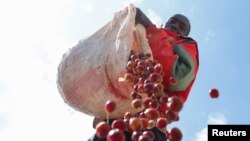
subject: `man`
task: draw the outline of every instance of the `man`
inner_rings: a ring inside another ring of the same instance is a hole
[[[171,17],[166,23],[163,28],[157,28],[141,10],[138,7],[136,10],[136,24],[142,24],[146,29],[147,36],[149,44],[151,48],[154,59],[161,63],[163,67],[164,75],[163,82],[166,92],[170,95],[174,95],[178,96],[185,102],[187,99],[188,95],[195,80],[198,69],[199,61],[198,54],[198,50],[196,42],[192,38],[187,37],[190,31],[191,27],[189,20],[184,15],[178,14]],[[151,129],[155,136],[154,141],[167,141],[165,134],[163,133],[155,127]],[[125,131],[125,135],[126,141],[131,141],[131,137],[132,133]],[[88,141],[106,141],[106,139],[100,139],[95,135]],[[109,123],[113,123],[111,119]]]
[[[177,14],[169,18],[169,19],[166,23],[163,28],[157,28],[139,8],[137,8],[136,11],[137,12],[136,17],[136,23],[142,24],[146,29],[147,36],[149,44],[151,48],[154,59],[161,63],[163,67],[164,75],[163,83],[166,91],[170,96],[174,95],[178,96],[185,102],[187,99],[192,86],[195,80],[197,73],[199,65],[198,47],[196,42],[191,38],[187,37],[190,31],[191,27],[190,23],[187,17],[181,14]]]

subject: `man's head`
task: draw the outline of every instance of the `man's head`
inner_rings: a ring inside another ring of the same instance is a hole
[[[171,17],[169,19],[165,24],[164,28],[170,29],[171,30],[177,33],[177,34],[181,34],[183,36],[188,36],[189,32],[190,32],[191,26],[188,18],[185,16],[181,14],[177,14],[175,15],[174,15]]]

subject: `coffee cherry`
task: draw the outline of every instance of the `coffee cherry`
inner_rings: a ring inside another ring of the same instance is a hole
[[[210,90],[209,93],[210,97],[213,98],[218,98],[219,96],[219,91],[215,88],[214,88]]]
[[[142,74],[142,73],[144,70],[144,66],[142,65],[137,65],[135,68],[136,75],[137,74]]]
[[[171,141],[181,141],[182,137],[182,133],[179,128],[175,127],[170,130]]]
[[[129,61],[127,64],[127,69],[129,70],[133,70],[133,69],[135,66],[135,62],[133,61]]]
[[[141,115],[140,119],[142,123],[142,129],[146,129],[148,126],[148,119],[146,117],[142,117]]]
[[[147,68],[147,72],[151,74],[152,73],[154,73],[154,67],[152,66],[148,66]]]
[[[110,130],[107,136],[107,141],[125,141],[125,136],[123,132],[116,128],[111,130]]]
[[[148,123],[148,127],[146,128],[151,129],[154,127],[155,127],[155,121],[153,120],[149,120]]]
[[[109,133],[110,129],[111,129],[109,125],[105,122],[104,121],[99,123],[96,125],[96,135],[100,138],[106,138],[108,133]]]
[[[161,83],[163,79],[163,77],[158,73],[152,73],[151,75],[150,73],[149,79],[151,82],[156,83]]]
[[[182,109],[183,105],[183,104],[182,100],[178,97],[177,96],[173,96],[169,98],[168,99],[168,105],[169,109],[173,111],[178,112]]]
[[[150,119],[155,119],[159,117],[159,113],[156,109],[152,108],[147,108],[144,112],[144,113],[146,116],[147,117]]]
[[[161,117],[157,119],[156,123],[156,127],[162,129],[166,127],[168,123],[166,118],[163,118]]]
[[[150,107],[155,109],[158,108],[159,104],[158,105],[158,101],[154,100],[150,102],[149,105]]]
[[[154,67],[154,72],[159,73],[161,73],[163,70],[163,68],[161,64],[157,63]]]
[[[137,92],[133,91],[132,93],[131,91],[131,98],[134,99],[138,98],[138,94],[139,95]]]
[[[134,99],[132,102],[132,107],[136,109],[138,109],[142,107],[142,100],[140,99]]]
[[[177,80],[173,77],[170,77],[169,79],[169,83],[170,85],[175,86],[177,84]]]
[[[168,97],[167,96],[164,96],[160,97],[160,102],[163,103],[167,103],[168,99]]]
[[[113,129],[116,128],[122,131],[125,131],[126,127],[126,123],[121,119],[118,119],[113,121],[111,126]]]
[[[178,114],[177,113],[172,111],[173,110],[167,110],[165,113],[165,117],[167,118],[169,122],[176,121],[178,116]]]
[[[108,100],[105,105],[105,107],[106,111],[110,113],[114,111],[116,107],[116,103],[114,101],[110,100]]]
[[[144,86],[144,92],[148,94],[150,94],[154,93],[155,88],[153,83],[145,83]]]
[[[150,98],[146,98],[143,103],[144,107],[145,108],[149,108],[150,107],[149,102],[150,104],[151,100]]]
[[[142,134],[149,137],[152,141],[153,140],[155,139],[155,136],[153,132],[148,130],[145,131],[144,130]]]
[[[138,141],[140,135],[142,135],[142,132],[138,131],[133,131],[132,135],[131,136],[131,140],[134,141]]]
[[[149,136],[145,135],[140,135],[138,141],[153,141]]]
[[[130,112],[126,112],[124,115],[124,119],[129,119],[133,117],[133,116]]]
[[[154,84],[155,89],[155,93],[154,91],[155,95],[160,96],[162,96],[160,97],[164,96],[164,93],[163,89],[164,91],[164,87],[161,83],[158,83]]]
[[[135,118],[130,118],[129,123],[129,125],[133,131],[138,131],[142,129],[143,125],[141,120],[139,119],[141,118],[139,118],[133,117]]]

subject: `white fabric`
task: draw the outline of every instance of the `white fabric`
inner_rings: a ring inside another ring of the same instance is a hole
[[[89,115],[101,118],[106,118],[106,114],[104,106],[107,100],[113,100],[117,102],[117,107],[114,112],[109,114],[110,119],[123,116],[125,112],[129,111],[134,113],[141,109],[134,110],[131,106],[131,100],[130,95],[132,88],[132,86],[126,82],[118,82],[118,78],[124,76],[129,55],[132,48],[138,52],[151,53],[146,37],[144,28],[140,25],[135,26],[135,17],[136,11],[134,6],[131,5],[116,13],[111,21],[109,22],[103,27],[88,38],[80,42],[63,55],[61,62],[58,67],[58,71],[57,82],[59,91],[65,102],[75,109]]]

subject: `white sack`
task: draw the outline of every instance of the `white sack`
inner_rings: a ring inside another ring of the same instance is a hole
[[[65,102],[75,109],[89,115],[101,118],[106,118],[106,113],[104,107],[107,100],[113,100],[117,102],[117,107],[114,112],[109,115],[110,118],[122,117],[126,111],[134,113],[141,109],[136,110],[131,107],[131,100],[130,95],[132,88],[132,86],[126,82],[118,82],[118,78],[124,76],[129,55],[132,48],[138,52],[151,53],[145,34],[145,29],[141,25],[135,26],[135,17],[136,11],[134,6],[131,5],[116,13],[111,21],[109,22],[103,27],[88,38],[80,42],[63,55],[61,62],[58,67],[58,71],[57,82],[59,91]],[[138,38],[138,31],[140,35],[140,41],[139,43]]]

